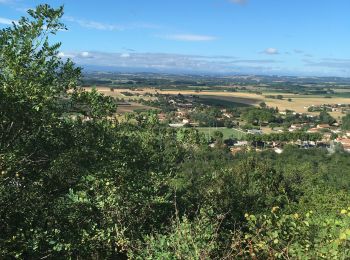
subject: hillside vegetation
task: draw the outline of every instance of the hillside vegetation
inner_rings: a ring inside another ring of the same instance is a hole
[[[268,151],[263,153],[245,152],[232,156],[224,146],[209,148],[204,134],[192,128],[172,129],[160,124],[155,114],[130,115],[121,123],[112,117],[116,109],[114,100],[95,91],[86,92],[79,88],[81,72],[70,60],[63,61],[58,56],[60,44],[52,44],[48,37],[66,28],[60,21],[64,8],[54,9],[47,5],[41,5],[29,12],[29,18],[21,18],[18,23],[0,31],[0,259],[246,259],[346,259],[350,257],[350,156],[340,151],[330,155],[323,150],[314,149],[306,150],[289,147],[280,155]]]

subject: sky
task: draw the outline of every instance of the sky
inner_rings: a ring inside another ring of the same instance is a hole
[[[168,0],[50,0],[44,1],[30,0],[0,0],[0,28],[7,27],[13,21],[26,14],[26,10],[42,3],[47,3],[54,7],[64,5],[65,14],[62,19],[69,31],[59,32],[53,40],[63,42],[59,55],[63,58],[71,58],[79,65],[89,67],[114,70],[169,72],[282,75],[311,76],[350,76],[350,21],[349,16],[350,0]]]

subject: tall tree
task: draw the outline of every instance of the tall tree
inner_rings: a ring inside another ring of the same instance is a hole
[[[342,118],[342,129],[345,130],[350,130],[350,114],[348,114]]]
[[[324,111],[321,111],[319,117],[320,123],[327,124],[331,125],[335,123],[336,121],[328,112]]]

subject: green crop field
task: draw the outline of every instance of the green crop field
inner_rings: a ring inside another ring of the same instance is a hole
[[[217,127],[219,128],[213,127],[198,127],[194,129],[196,129],[205,134],[207,137],[212,136],[215,131],[219,131],[223,133],[224,137],[224,139],[234,138],[237,139],[242,139],[246,134],[236,129],[229,128],[223,127]]]

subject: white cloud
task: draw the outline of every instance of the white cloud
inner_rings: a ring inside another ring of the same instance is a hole
[[[0,18],[0,24],[7,25],[12,25],[12,22],[16,22],[17,21],[13,21],[13,20],[1,17]]]
[[[263,53],[270,55],[274,55],[279,54],[279,53],[278,49],[274,48],[268,48],[264,50]]]
[[[86,51],[83,52],[82,53],[81,51],[80,56],[84,58],[89,58],[93,56],[88,52]]]
[[[76,55],[68,54],[67,54],[63,52],[59,52],[58,55],[58,57],[63,58],[74,58],[75,56]]]
[[[122,58],[129,58],[131,55],[128,53],[123,53],[119,56]]]
[[[155,24],[147,23],[133,23],[122,25],[123,24],[107,23],[85,19],[81,19],[70,16],[64,16],[63,20],[64,19],[67,21],[75,23],[85,28],[98,30],[107,31],[120,31],[134,29],[158,29],[162,27],[160,26]]]
[[[268,59],[255,60],[253,59],[250,59],[246,60],[235,60],[232,62],[239,64],[239,63],[246,64],[264,64],[279,63],[280,61]]]
[[[169,35],[163,36],[163,38],[171,40],[184,41],[212,41],[217,39],[216,37],[207,35],[188,34],[187,34],[173,34]]]
[[[312,75],[335,76],[348,76],[350,72],[350,58],[338,59],[303,59],[302,61],[304,66],[302,68],[290,67],[287,62],[271,58],[267,59],[249,59],[239,58],[232,56],[214,56],[194,55],[159,53],[143,53],[135,52],[131,53],[124,51],[116,53],[89,51],[77,52],[64,51],[58,54],[62,59],[71,58],[80,66],[94,70],[103,70],[136,72],[149,72],[182,73],[226,73],[253,74],[260,75],[265,74],[269,75],[273,74],[284,75],[303,75],[308,76]]]
[[[106,30],[110,31],[117,30],[122,30],[122,28],[121,27],[116,25],[108,24],[92,21],[85,21],[79,20],[78,23],[83,27],[95,29],[100,30]]]
[[[130,69],[137,69],[140,71],[146,71],[151,70],[167,72],[171,71],[190,72],[236,72],[247,71],[251,72],[264,71],[278,67],[280,62],[272,59],[260,59],[255,60],[243,59],[237,59],[236,57],[228,56],[212,56],[190,55],[179,54],[159,53],[143,53],[133,52],[132,54],[125,52],[118,53],[96,52],[92,51],[87,53],[86,55],[83,55],[84,52],[64,52],[64,57],[74,57],[73,59],[78,65],[87,66],[107,67],[119,69],[121,68]]]
[[[123,27],[119,25],[113,24],[104,23],[90,20],[81,19],[77,19],[73,17],[69,16],[64,17],[65,20],[79,24],[82,27],[99,30],[112,31],[120,31],[124,29]]]

